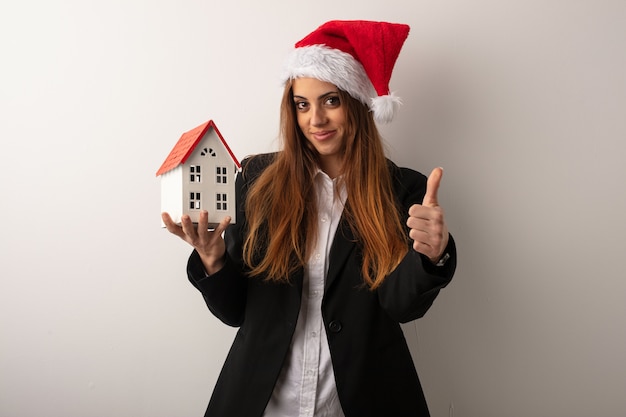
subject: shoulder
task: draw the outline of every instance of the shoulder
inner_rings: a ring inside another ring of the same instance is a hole
[[[425,192],[427,177],[422,173],[410,168],[402,167],[397,166],[393,161],[387,160],[388,167],[392,183],[396,190],[402,190],[406,189],[413,190],[417,188],[424,188]]]
[[[245,180],[248,181],[255,179],[257,177],[275,160],[278,153],[274,152],[275,153],[267,153],[252,155],[247,157],[243,159],[241,163],[242,169],[242,175]]]
[[[404,205],[409,204],[421,203],[425,194],[427,178],[424,174],[410,168],[400,167],[390,160],[387,160],[393,188],[399,201],[403,203]]]

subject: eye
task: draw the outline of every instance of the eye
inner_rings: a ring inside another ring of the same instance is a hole
[[[296,110],[301,112],[307,110],[309,105],[308,102],[304,101],[296,101],[295,104]]]
[[[325,100],[325,105],[329,106],[330,107],[338,107],[340,104],[340,100],[338,96],[328,96]]]

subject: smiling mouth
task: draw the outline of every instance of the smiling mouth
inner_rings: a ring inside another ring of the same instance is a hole
[[[322,141],[320,140],[325,140],[331,137],[335,134],[335,131],[318,131],[310,134],[316,139]]]

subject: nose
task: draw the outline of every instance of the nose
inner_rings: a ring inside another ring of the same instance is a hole
[[[321,126],[327,123],[327,119],[325,110],[321,107],[315,106],[313,106],[311,110],[312,110],[311,117],[311,124],[314,126]]]

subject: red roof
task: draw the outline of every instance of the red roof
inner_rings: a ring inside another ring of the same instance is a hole
[[[159,176],[175,168],[181,164],[185,163],[207,131],[211,128],[214,130],[225,148],[238,168],[241,168],[241,165],[229,147],[213,121],[209,119],[209,121],[183,134],[174,147],[157,172],[155,176]]]

